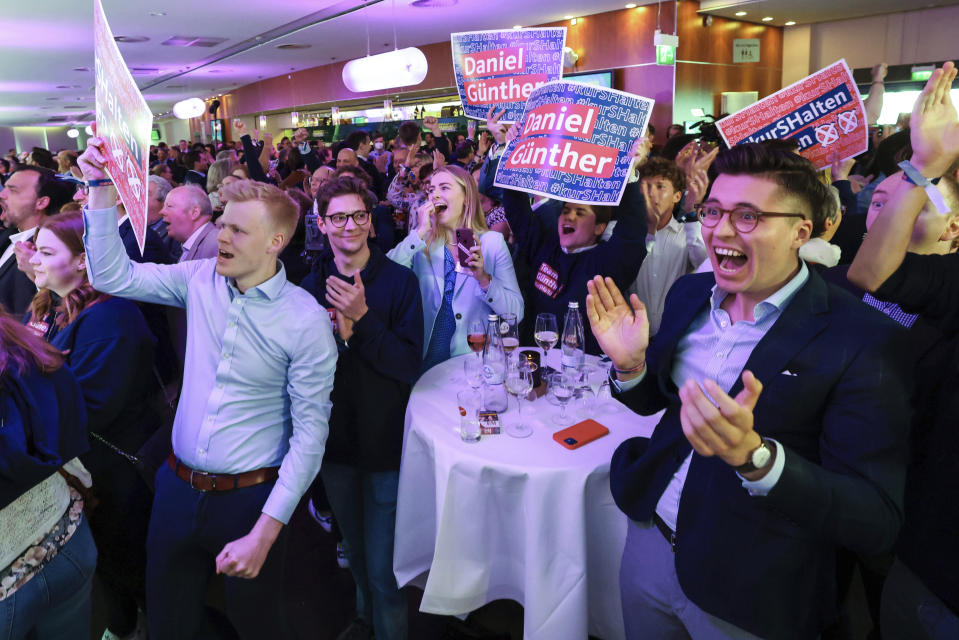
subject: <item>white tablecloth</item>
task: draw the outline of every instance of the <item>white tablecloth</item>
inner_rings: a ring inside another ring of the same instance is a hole
[[[626,519],[613,502],[609,488],[609,462],[616,447],[628,437],[650,434],[660,417],[639,417],[612,399],[592,417],[610,429],[610,434],[571,452],[551,439],[560,428],[549,419],[560,410],[542,398],[524,404],[523,415],[533,425],[533,435],[521,440],[506,435],[484,436],[479,443],[464,443],[459,437],[456,392],[467,387],[461,363],[470,353],[428,370],[415,386],[407,410],[396,523],[394,569],[399,585],[414,584],[424,589],[421,611],[449,615],[465,614],[495,599],[509,598],[524,605],[524,639],[584,640],[588,633],[607,640],[624,638],[618,575],[626,531]],[[500,417],[505,424],[516,419],[516,399],[510,396],[509,411]],[[558,349],[549,358],[550,365],[558,366]]]

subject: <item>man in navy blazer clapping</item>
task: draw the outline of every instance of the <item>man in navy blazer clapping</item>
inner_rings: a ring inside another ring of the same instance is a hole
[[[627,303],[610,279],[595,278],[588,286],[587,313],[599,345],[611,357],[621,401],[642,414],[666,411],[650,438],[630,438],[616,450],[611,465],[611,490],[616,503],[630,518],[620,578],[627,637],[813,638],[836,617],[835,553],[841,546],[867,555],[890,551],[901,525],[907,449],[909,364],[903,356],[899,326],[838,288],[828,285],[798,258],[799,247],[822,230],[829,195],[809,161],[777,146],[745,143],[720,155],[715,164],[718,174],[708,198],[697,208],[714,273],[683,276],[668,293],[660,331],[650,344],[645,309],[635,294]]]

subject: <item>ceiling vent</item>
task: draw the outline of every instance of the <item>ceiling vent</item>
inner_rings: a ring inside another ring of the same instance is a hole
[[[67,116],[54,116],[49,118],[48,118],[47,122],[65,122],[71,119]]]
[[[293,50],[306,49],[311,47],[311,44],[304,44],[291,43],[287,44],[282,44],[275,47],[280,50]]]
[[[136,76],[145,76],[156,75],[160,72],[159,68],[137,67],[131,67],[129,68],[131,75]]]
[[[186,47],[214,47],[226,41],[226,38],[205,37],[193,36],[174,36],[160,43],[165,46]]]
[[[88,108],[84,105],[65,105],[61,107],[61,108],[65,110],[82,110]]]
[[[149,37],[143,36],[132,36],[118,35],[114,36],[114,40],[118,43],[141,43],[149,41]]]

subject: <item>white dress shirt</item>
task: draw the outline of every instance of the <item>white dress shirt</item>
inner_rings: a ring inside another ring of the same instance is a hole
[[[634,282],[628,289],[628,293],[636,293],[646,307],[651,336],[657,333],[661,322],[666,296],[673,283],[682,276],[692,272],[706,260],[707,256],[699,222],[681,223],[671,217],[667,225],[653,234],[647,234],[646,239],[647,254]]]
[[[232,280],[215,272],[215,259],[195,260],[172,265],[138,264],[128,258],[114,224],[116,208],[84,211],[84,238],[90,282],[97,290],[136,300],[185,308],[189,327],[182,393],[175,417],[172,439],[174,454],[188,466],[205,472],[235,474],[260,468],[279,466],[279,477],[261,511],[285,524],[318,472],[325,447],[337,350],[328,314],[309,293],[287,281],[282,263],[274,277],[241,293]]]
[[[33,227],[33,228],[13,234],[9,238],[9,243],[0,258],[0,266],[6,264],[7,260],[14,256],[15,246],[17,242],[23,242],[31,239],[37,227]]]

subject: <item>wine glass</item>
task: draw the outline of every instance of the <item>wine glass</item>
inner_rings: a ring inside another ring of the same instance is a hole
[[[467,342],[472,351],[479,357],[484,348],[486,339],[486,328],[484,322],[480,320],[475,320],[470,322],[468,329]]]
[[[549,391],[561,406],[561,414],[552,417],[553,422],[561,426],[567,426],[572,423],[566,412],[566,408],[575,393],[578,384],[575,377],[565,372],[556,372],[551,377],[549,383]]]
[[[546,358],[548,351],[556,345],[559,339],[556,316],[551,313],[541,313],[536,316],[534,338],[537,344],[543,351],[543,358],[542,362],[545,367],[546,364]]]
[[[500,331],[504,350],[508,358],[511,357],[512,353],[519,347],[518,323],[516,314],[510,313],[505,313],[500,315]]]
[[[472,387],[474,391],[479,389],[485,378],[482,359],[473,357],[466,357],[463,361],[464,372],[467,383]]]
[[[532,432],[530,426],[523,422],[522,413],[522,398],[529,394],[533,387],[533,370],[527,361],[509,362],[505,383],[507,391],[512,395],[516,396],[518,408],[517,421],[506,426],[506,433],[512,437],[521,438],[528,437]]]

